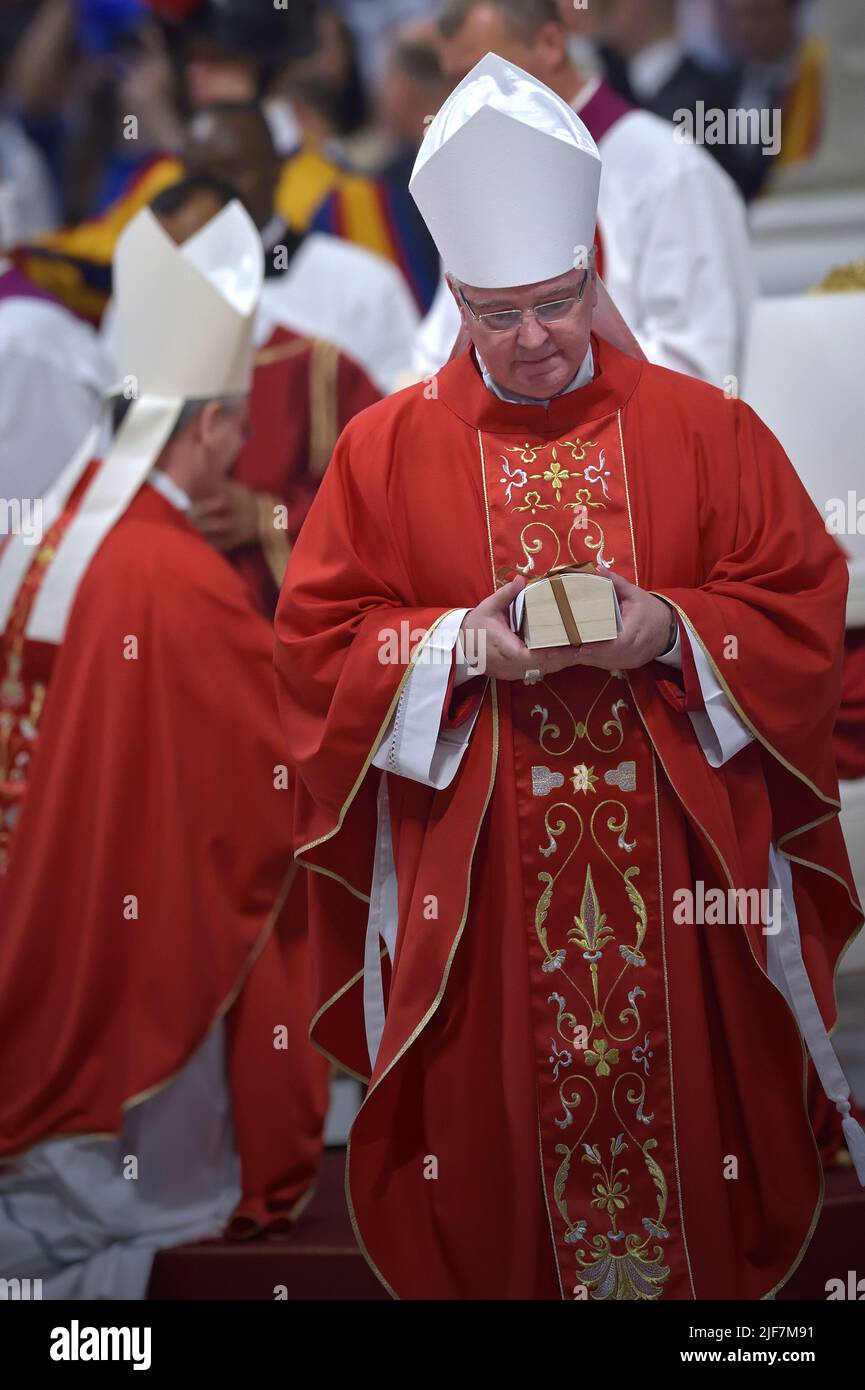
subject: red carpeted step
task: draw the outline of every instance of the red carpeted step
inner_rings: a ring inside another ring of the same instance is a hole
[[[244,1242],[212,1241],[161,1252],[156,1258],[148,1297],[169,1300],[273,1300],[279,1295],[290,1300],[377,1300],[389,1297],[357,1248],[344,1198],[344,1150],[328,1150],[323,1157],[317,1191],[294,1231],[285,1238]],[[846,1280],[850,1269],[865,1277],[865,1195],[851,1167],[827,1172],[824,1207],[813,1239],[800,1267],[777,1296],[779,1300],[825,1301],[827,1280]]]
[[[827,1297],[826,1285],[829,1280],[840,1279],[846,1284],[849,1271],[858,1271],[857,1277],[865,1277],[865,1190],[860,1186],[853,1167],[831,1169],[826,1173],[824,1205],[814,1236],[799,1268],[777,1296],[778,1300],[826,1301]]]
[[[389,1300],[389,1295],[368,1266],[355,1241],[344,1197],[345,1150],[326,1150],[320,1169],[317,1190],[291,1234],[270,1240],[203,1242],[160,1252],[154,1262],[148,1297],[161,1300],[273,1300],[277,1298],[325,1300]]]

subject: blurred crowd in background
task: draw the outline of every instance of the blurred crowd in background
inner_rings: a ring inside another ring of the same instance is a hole
[[[314,15],[303,0],[80,0],[0,0],[0,246],[6,248],[47,231],[105,216],[143,175],[151,174],[148,194],[169,180],[169,158],[189,160],[190,116],[211,103],[260,101],[282,159],[303,148],[309,158],[280,189],[277,201],[288,224],[301,232],[312,226],[345,234],[399,260],[422,311],[430,304],[438,276],[437,256],[407,196],[407,177],[427,121],[455,83],[436,23],[440,0],[327,0]],[[783,111],[783,141],[772,156],[755,144],[708,144],[750,201],[764,190],[776,166],[808,159],[820,137],[825,56],[820,0],[558,0],[579,68],[603,72],[610,85],[629,101],[669,119],[684,109],[771,108]],[[222,150],[218,171],[248,185],[255,176]],[[352,174],[374,182],[353,186]]]

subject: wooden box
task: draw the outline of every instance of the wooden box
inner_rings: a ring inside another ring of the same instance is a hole
[[[621,615],[615,590],[609,577],[593,573],[572,571],[538,579],[527,585],[511,606],[511,625],[530,649],[545,648],[613,640],[622,629]]]

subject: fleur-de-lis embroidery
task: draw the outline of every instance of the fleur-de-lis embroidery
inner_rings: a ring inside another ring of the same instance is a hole
[[[567,934],[567,939],[574,942],[583,949],[584,958],[591,961],[600,959],[604,948],[614,937],[614,933],[607,923],[606,915],[600,911],[600,906],[592,875],[591,866],[587,868],[579,915],[573,916],[574,926]]]
[[[596,1069],[597,1076],[609,1076],[611,1072],[611,1067],[618,1063],[620,1055],[618,1049],[610,1048],[609,1043],[603,1039],[593,1040],[593,1046],[584,1053],[587,1064]]]

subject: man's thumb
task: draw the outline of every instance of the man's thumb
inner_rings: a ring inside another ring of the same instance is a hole
[[[505,611],[524,587],[526,582],[522,575],[518,577],[499,588],[491,597],[491,606],[494,611]]]
[[[635,590],[635,586],[623,576],[616,573],[610,570],[606,570],[604,575],[611,580],[617,593],[620,598],[628,598]]]

